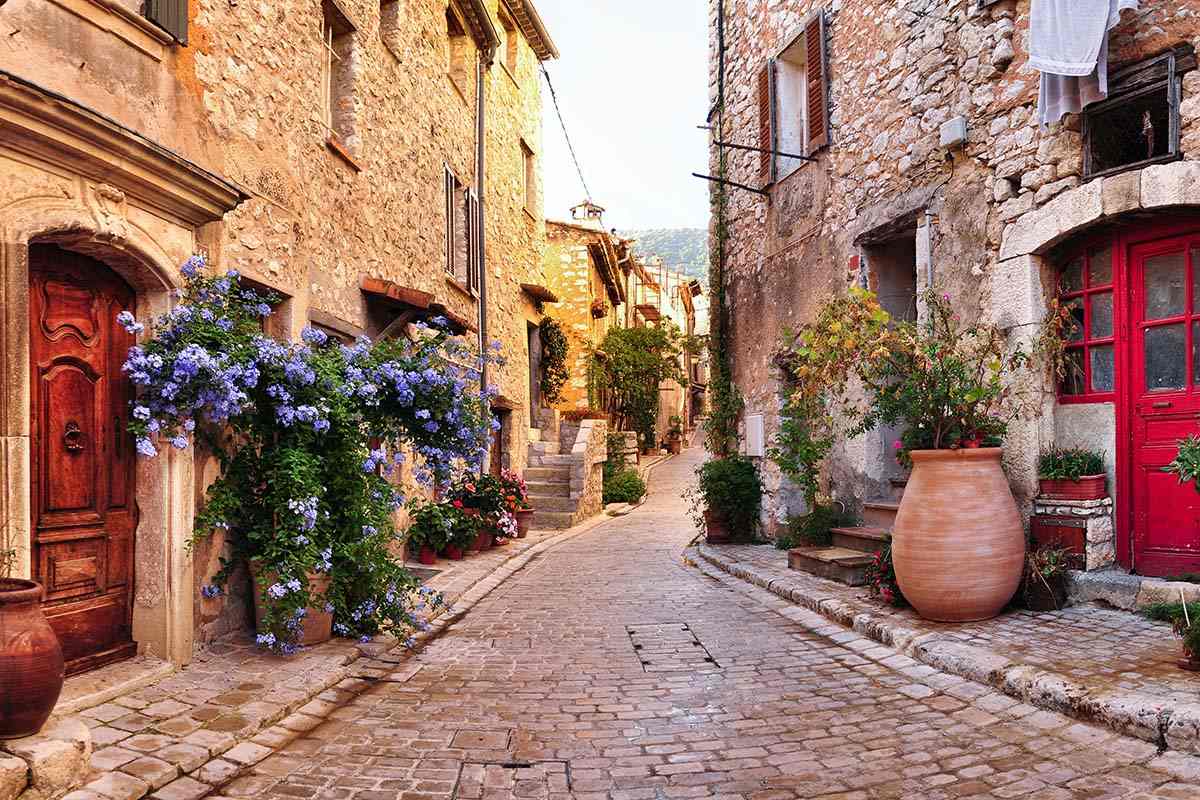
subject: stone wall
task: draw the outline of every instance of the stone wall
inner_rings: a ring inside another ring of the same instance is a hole
[[[856,281],[878,289],[885,251],[901,237],[912,250],[917,292],[931,284],[950,294],[964,315],[1000,324],[1015,342],[1029,343],[1042,319],[1051,267],[1044,257],[1052,246],[1090,226],[1146,204],[1146,180],[1166,195],[1156,206],[1191,204],[1184,165],[1166,165],[1083,184],[1082,139],[1077,115],[1040,131],[1035,108],[1039,74],[1028,66],[1029,0],[1002,0],[981,10],[965,0],[939,5],[936,13],[914,14],[909,3],[799,0],[777,2],[724,2],[726,49],[724,140],[756,143],[759,118],[755,80],[764,63],[792,41],[809,11],[824,9],[828,20],[831,145],[771,187],[769,199],[737,189],[728,191],[727,293],[731,316],[734,377],[746,400],[746,412],[766,414],[768,440],[777,426],[778,386],[770,361],[783,328],[805,322],[825,299]],[[1113,70],[1184,42],[1200,44],[1200,21],[1191,2],[1166,0],[1127,14],[1112,38],[1109,60]],[[1045,380],[1035,375],[1029,380],[1038,410],[1015,425],[1007,443],[1006,466],[1018,497],[1029,511],[1037,451],[1054,441],[1056,401]],[[886,489],[884,437],[869,435],[842,445],[831,458],[828,489],[849,501],[868,499]],[[1200,71],[1184,76],[1181,112],[1183,158],[1200,159]],[[764,459],[768,527],[801,510],[800,494]],[[1100,441],[1111,428],[1111,409],[1095,406],[1070,422],[1075,441]],[[759,154],[728,150],[728,179],[759,186]],[[967,142],[949,154],[939,148],[939,126],[958,115],[967,119]],[[710,3],[715,55],[717,0]],[[716,57],[709,82],[716,102]],[[1174,183],[1153,176],[1165,169]]]

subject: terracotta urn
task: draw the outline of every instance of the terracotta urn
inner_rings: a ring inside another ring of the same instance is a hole
[[[963,622],[994,618],[1013,597],[1021,581],[1026,553],[1022,521],[1001,464],[1001,448],[972,449],[912,451],[913,471],[905,489],[894,526],[892,552],[896,575],[904,596],[921,616],[934,621]]]
[[[728,524],[725,514],[711,509],[705,509],[704,514],[706,537],[706,541],[711,544],[728,543],[730,539]]]
[[[319,607],[308,607],[302,622],[301,635],[297,644],[308,646],[319,644],[328,641],[332,638],[333,613],[324,610],[324,599],[331,582],[330,576],[322,573],[308,573],[307,578],[310,597],[314,599]],[[253,591],[256,628],[260,629],[266,610],[257,562],[251,562],[250,569],[253,579]],[[269,584],[273,579],[269,576],[263,576],[262,580]]]
[[[0,579],[0,739],[12,739],[34,735],[40,731],[55,707],[64,682],[64,661],[60,643],[41,610],[43,587],[36,582],[14,579]]]
[[[517,523],[518,532],[516,538],[526,538],[531,527],[532,520],[534,513],[534,509],[526,509],[524,510],[518,510],[513,513]]]

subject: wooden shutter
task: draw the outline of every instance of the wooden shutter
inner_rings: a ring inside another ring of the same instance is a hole
[[[806,50],[807,104],[807,137],[809,154],[827,146],[829,142],[829,100],[828,96],[829,80],[828,60],[827,55],[825,14],[819,11],[807,24],[804,31]]]
[[[466,202],[468,241],[468,263],[467,267],[468,281],[468,288],[473,292],[477,292],[480,285],[480,276],[483,265],[483,256],[480,246],[480,235],[482,223],[478,198],[475,192],[472,190],[466,193]]]
[[[444,170],[445,239],[445,268],[447,273],[452,276],[455,274],[454,254],[454,227],[456,179],[447,165]]]
[[[771,184],[775,178],[775,159],[774,155],[775,145],[775,59],[768,59],[759,74],[757,90],[759,111],[759,132],[758,147],[760,151],[760,180],[765,184]]]
[[[188,21],[188,0],[145,0],[145,17],[152,22],[170,34],[181,44],[187,45]]]

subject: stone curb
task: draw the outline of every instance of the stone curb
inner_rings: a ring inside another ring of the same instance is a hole
[[[161,763],[162,770],[142,778],[117,770],[92,772],[90,782],[66,795],[56,794],[64,800],[137,800],[148,795],[155,800],[196,800],[221,788],[317,726],[358,697],[380,683],[403,683],[418,673],[420,667],[404,666],[406,659],[440,636],[491,592],[547,550],[609,520],[601,515],[567,529],[505,559],[456,596],[447,598],[450,607],[431,619],[429,630],[418,633],[411,648],[397,647],[393,640],[361,646],[311,692],[266,721],[254,735],[236,739],[232,735],[202,746],[204,754],[183,763]],[[150,752],[143,761],[161,762]],[[54,800],[47,795],[28,800]]]
[[[767,575],[701,544],[691,548],[701,560],[721,571],[822,616],[939,671],[987,685],[1031,705],[1108,727],[1116,732],[1156,744],[1162,750],[1170,749],[1200,755],[1200,702],[1169,702],[1135,692],[1093,691],[1062,674],[1012,660],[1006,656],[934,633],[924,633],[899,625],[875,612],[867,605],[849,601],[811,589],[796,587],[774,575]],[[721,580],[703,564],[693,561],[707,576]]]

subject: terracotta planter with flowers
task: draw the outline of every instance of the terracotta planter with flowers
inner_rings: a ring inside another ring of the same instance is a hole
[[[913,469],[896,517],[892,550],[897,579],[904,596],[923,618],[946,622],[965,622],[994,618],[1012,598],[1021,582],[1025,557],[1022,521],[1001,464],[1001,448],[911,450]]]
[[[518,510],[513,512],[518,527],[517,538],[526,538],[531,528],[532,520],[535,512],[533,508]]]
[[[307,646],[316,645],[332,639],[333,611],[325,611],[323,599],[328,591],[331,581],[330,575],[310,571],[307,576],[308,588],[311,597],[319,599],[320,607],[307,607],[301,625],[301,632],[296,644]],[[262,622],[266,615],[266,608],[260,578],[267,583],[274,582],[274,575],[260,575],[258,562],[252,561],[249,566],[254,585],[253,590],[256,629],[263,630]]]
[[[0,580],[0,739],[12,739],[35,735],[40,731],[56,705],[64,682],[64,660],[59,640],[42,613],[43,586],[31,581],[5,578]]]
[[[1080,476],[1079,480],[1059,479],[1039,479],[1039,492],[1042,497],[1047,499],[1070,500],[1078,501],[1103,499],[1107,496],[1106,481],[1106,474]]]

